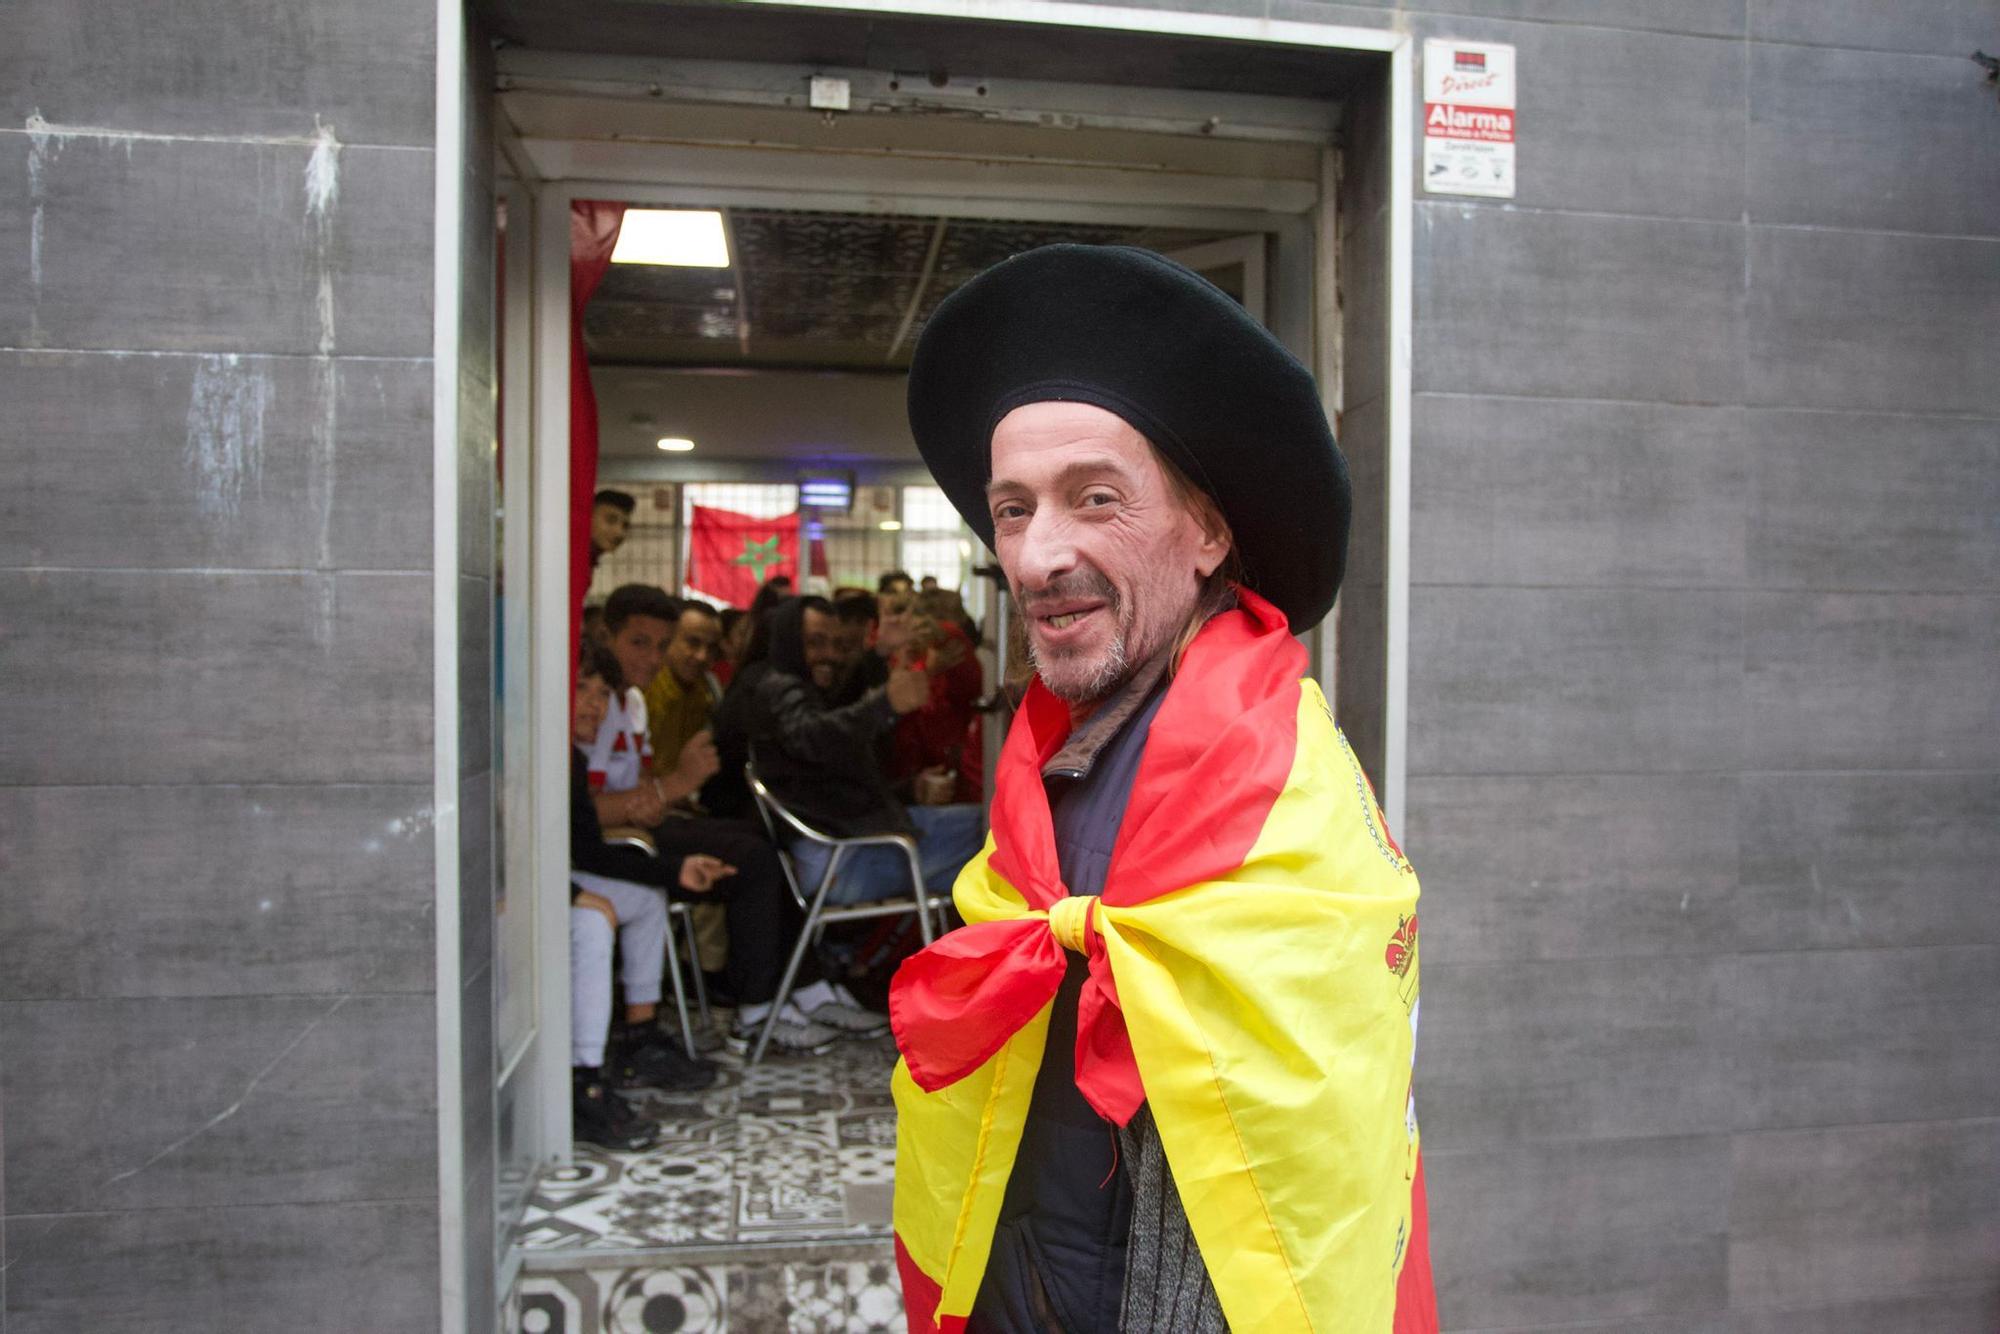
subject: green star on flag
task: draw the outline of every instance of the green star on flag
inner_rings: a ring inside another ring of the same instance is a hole
[[[685,581],[688,587],[732,607],[748,607],[762,584],[771,577],[798,572],[801,545],[798,512],[763,519],[713,507],[692,505]]]
[[[783,558],[779,553],[780,537],[775,535],[760,543],[745,536],[743,553],[732,560],[732,564],[749,567],[753,578],[760,583],[764,580],[766,570],[783,563]]]

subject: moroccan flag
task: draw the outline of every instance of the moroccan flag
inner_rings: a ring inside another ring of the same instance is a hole
[[[1373,793],[1279,611],[1252,592],[1240,591],[1238,609],[1214,617],[1191,644],[1151,726],[1100,898],[1072,898],[1062,883],[1041,771],[1070,733],[1069,708],[1036,682],[1016,716],[996,772],[991,838],[954,885],[964,925],[905,962],[891,986],[891,1021],[902,1058],[891,1081],[899,1118],[894,1203],[896,1253],[911,1332],[963,1330],[980,1286],[1070,951],[1088,959],[1074,1052],[1077,1087],[1098,1113],[1121,1125],[1149,1105],[1193,1234],[1231,1330],[1432,1334],[1437,1329],[1413,1079],[1418,1013],[1417,877],[1386,829]]]
[[[717,508],[693,506],[686,584],[733,607],[747,607],[764,581],[781,574],[798,580],[799,517],[796,511],[776,518],[760,519]]]

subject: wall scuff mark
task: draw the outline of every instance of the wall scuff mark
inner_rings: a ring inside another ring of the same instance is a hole
[[[233,520],[238,516],[245,485],[261,495],[265,418],[271,395],[271,383],[264,369],[247,365],[238,354],[210,354],[199,357],[193,380],[186,423],[185,458],[194,476],[198,508],[205,519]]]
[[[32,288],[31,343],[39,346],[43,340],[39,322],[39,310],[43,279],[47,170],[60,151],[62,140],[36,110],[27,117],[25,127],[29,140],[27,169],[31,210],[29,248],[30,283]]]

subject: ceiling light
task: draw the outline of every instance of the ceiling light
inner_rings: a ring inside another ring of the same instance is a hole
[[[729,268],[730,262],[721,212],[713,210],[671,210],[627,209],[611,259],[615,263],[717,268]]]
[[[657,448],[663,451],[672,452],[691,452],[695,447],[694,442],[690,439],[678,437],[661,437],[656,442]]]
[[[880,530],[886,532],[896,532],[901,530],[903,526],[899,521],[892,519],[884,519],[878,525]]]

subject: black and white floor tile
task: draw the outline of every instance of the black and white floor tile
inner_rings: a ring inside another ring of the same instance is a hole
[[[903,1327],[901,1294],[890,1258],[872,1260],[741,1265],[659,1265],[523,1274],[518,1290],[520,1334],[877,1334],[899,1334]]]
[[[617,1153],[578,1145],[572,1165],[547,1173],[528,1202],[518,1240],[529,1259],[549,1252],[588,1262],[588,1252],[756,1241],[864,1239],[889,1236],[889,1188],[893,1179],[895,1120],[888,1086],[894,1047],[885,1040],[845,1043],[818,1058],[770,1058],[754,1069],[726,1052],[716,1054],[722,1075],[716,1085],[695,1095],[641,1094],[636,1107],[665,1132],[659,1145],[640,1153]]]

